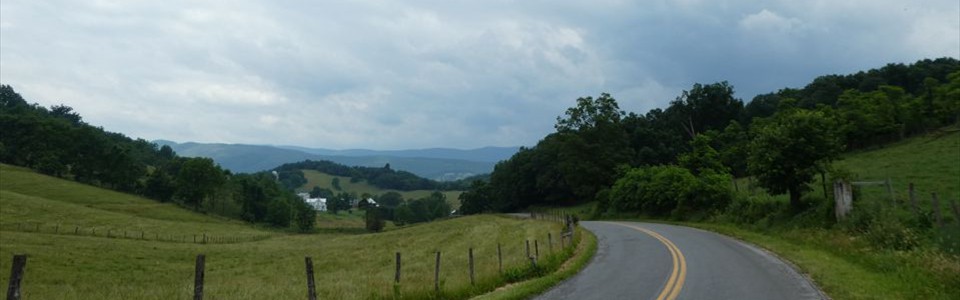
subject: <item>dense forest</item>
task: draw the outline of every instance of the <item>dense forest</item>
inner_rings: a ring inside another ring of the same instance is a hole
[[[423,190],[439,190],[443,191],[458,190],[464,190],[469,187],[469,183],[478,179],[485,178],[486,175],[478,175],[455,181],[440,182],[420,177],[410,172],[392,169],[388,163],[383,168],[354,166],[350,167],[333,162],[324,160],[318,161],[307,160],[301,162],[284,164],[274,169],[278,174],[281,182],[290,189],[298,188],[307,182],[301,170],[313,170],[336,176],[349,177],[352,183],[365,181],[378,188],[404,191]]]
[[[511,158],[498,164],[488,181],[476,181],[461,197],[461,211],[466,214],[490,211],[512,211],[534,205],[564,205],[598,201],[597,214],[628,213],[681,217],[699,215],[727,207],[732,201],[732,178],[752,176],[757,184],[773,194],[790,194],[790,207],[798,211],[812,204],[801,200],[815,176],[841,178],[844,171],[830,169],[830,163],[844,151],[875,147],[957,123],[960,116],[960,62],[952,57],[933,60],[922,60],[912,64],[889,64],[881,68],[849,75],[831,75],[818,77],[801,89],[786,88],[773,93],[759,95],[747,104],[735,97],[734,87],[726,82],[693,85],[663,109],[654,109],[644,114],[623,112],[610,94],[581,98],[556,121],[555,130],[530,148],[523,148]]]
[[[30,168],[42,173],[105,188],[139,195],[162,202],[174,202],[199,212],[216,214],[255,223],[262,223],[281,228],[293,227],[303,231],[313,230],[316,212],[290,190],[280,185],[271,173],[233,174],[221,168],[208,158],[181,158],[168,146],[159,147],[142,139],[133,139],[88,124],[68,106],[59,105],[48,108],[28,103],[9,85],[0,85],[0,162]]]

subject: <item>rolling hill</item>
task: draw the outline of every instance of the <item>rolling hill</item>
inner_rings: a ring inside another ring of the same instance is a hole
[[[0,270],[11,270],[11,255],[24,253],[29,257],[22,289],[23,299],[187,299],[192,293],[195,255],[206,254],[205,296],[215,299],[302,299],[304,292],[304,256],[312,256],[315,269],[318,297],[324,299],[354,299],[387,298],[398,292],[408,299],[426,299],[433,290],[434,250],[443,252],[442,298],[467,298],[506,284],[507,277],[497,271],[497,250],[502,245],[504,274],[523,274],[529,264],[524,252],[524,242],[533,239],[545,240],[548,233],[558,236],[561,224],[488,215],[456,218],[404,227],[376,234],[346,234],[328,230],[318,234],[293,234],[257,228],[246,223],[193,212],[176,206],[39,174],[29,169],[0,164],[0,258]],[[222,236],[254,235],[260,238],[226,242],[195,243],[188,237],[200,233]],[[473,250],[477,263],[477,284],[472,286],[466,269],[468,248]],[[400,286],[394,286],[393,259],[396,252],[403,253],[403,278]],[[149,233],[185,236],[186,240],[156,240]],[[0,283],[9,281],[10,272],[0,272]],[[567,253],[554,244],[549,253]],[[144,237],[126,231],[148,231]],[[73,231],[75,225],[82,229],[78,234]],[[96,234],[88,233],[91,228],[97,229]],[[114,235],[104,234],[111,229]]]
[[[491,172],[497,161],[508,158],[515,152],[517,148],[498,148],[492,147],[469,150],[443,149],[442,148],[418,150],[384,151],[364,150],[338,150],[316,149],[286,146],[281,147],[257,145],[197,143],[177,143],[169,141],[153,141],[159,145],[168,145],[181,156],[194,157],[210,157],[223,167],[233,171],[247,173],[268,170],[283,164],[308,160],[326,160],[349,166],[381,167],[389,163],[394,169],[407,171],[425,178],[441,181],[448,181]]]
[[[426,190],[405,191],[381,189],[364,181],[356,182],[351,182],[349,177],[335,176],[313,170],[303,170],[307,182],[297,191],[308,192],[315,186],[332,190],[335,192],[341,192],[334,189],[332,185],[333,178],[339,178],[341,188],[343,192],[354,192],[360,195],[367,193],[373,195],[381,195],[388,192],[396,192],[401,194],[405,200],[424,198],[430,195],[434,191]],[[463,191],[442,191],[452,208],[459,208],[459,196]]]

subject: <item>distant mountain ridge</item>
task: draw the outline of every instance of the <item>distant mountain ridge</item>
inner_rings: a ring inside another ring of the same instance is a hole
[[[169,146],[181,156],[196,157],[210,157],[223,167],[235,172],[247,173],[273,169],[283,164],[311,160],[326,160],[349,166],[381,167],[389,163],[394,169],[407,171],[428,179],[444,181],[455,180],[479,174],[490,173],[497,162],[508,158],[518,151],[519,147],[490,147],[468,150],[437,148],[414,150],[398,150],[384,151],[360,149],[344,150],[337,150],[287,146],[204,143],[187,142],[180,143],[164,140],[155,140],[156,144]]]
[[[498,162],[509,158],[520,149],[517,147],[485,147],[474,149],[433,148],[402,150],[379,150],[357,149],[336,150],[320,148],[311,148],[295,146],[275,146],[280,148],[296,150],[312,154],[338,156],[388,156],[397,157],[420,158],[459,159],[460,160],[490,162]]]

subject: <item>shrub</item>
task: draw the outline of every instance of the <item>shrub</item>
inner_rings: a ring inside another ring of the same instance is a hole
[[[693,175],[690,170],[674,166],[656,166],[654,167],[638,168],[627,171],[621,178],[617,180],[609,192],[598,193],[601,203],[600,208],[607,204],[613,212],[640,212],[653,216],[665,216],[671,213],[674,217],[684,219],[693,216],[710,214],[727,207],[733,198],[730,188],[730,176],[726,174],[719,174],[712,172],[706,172],[698,177]]]
[[[785,203],[776,201],[772,199],[767,195],[738,195],[733,197],[732,201],[725,211],[721,218],[738,224],[756,224],[762,220],[767,218],[775,214],[783,209]]]
[[[382,230],[385,226],[385,222],[382,215],[381,209],[376,207],[369,207],[364,210],[366,210],[365,221],[365,226],[368,231],[374,232],[378,232]]]

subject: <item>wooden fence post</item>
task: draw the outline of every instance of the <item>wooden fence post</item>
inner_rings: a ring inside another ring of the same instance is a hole
[[[439,276],[440,271],[441,253],[438,249],[436,253],[435,275],[435,291],[438,296],[439,296],[440,291]]]
[[[205,273],[204,269],[205,265],[205,254],[200,254],[196,257],[195,278],[194,300],[203,300],[203,285]]]
[[[534,241],[535,257],[539,258],[539,253],[538,240],[535,239]]]
[[[937,226],[939,227],[943,227],[943,223],[941,214],[941,210],[939,200],[936,192],[932,192],[934,193],[931,193],[932,198],[931,202],[932,208]]]
[[[7,294],[7,300],[20,300],[21,296],[20,287],[26,262],[26,255],[20,254],[22,255],[13,255],[13,264],[11,268],[11,274],[9,280]]]
[[[305,260],[305,265],[307,278],[308,298],[310,300],[317,300],[316,292],[313,267],[312,258],[306,255]]]
[[[553,252],[552,249],[552,233],[549,233],[548,231],[548,247],[551,253]]]
[[[395,279],[395,284],[399,284],[400,283],[401,273],[401,254],[400,252],[396,252],[396,258]]]
[[[471,285],[475,285],[474,265],[474,260],[473,251],[472,247],[470,248],[469,249],[469,265],[470,277]]]
[[[525,241],[526,245],[526,255],[528,258],[531,257],[530,252],[530,245],[529,240],[527,240]]]
[[[497,247],[498,257],[498,270],[502,275],[502,254],[501,245],[498,241]]]

